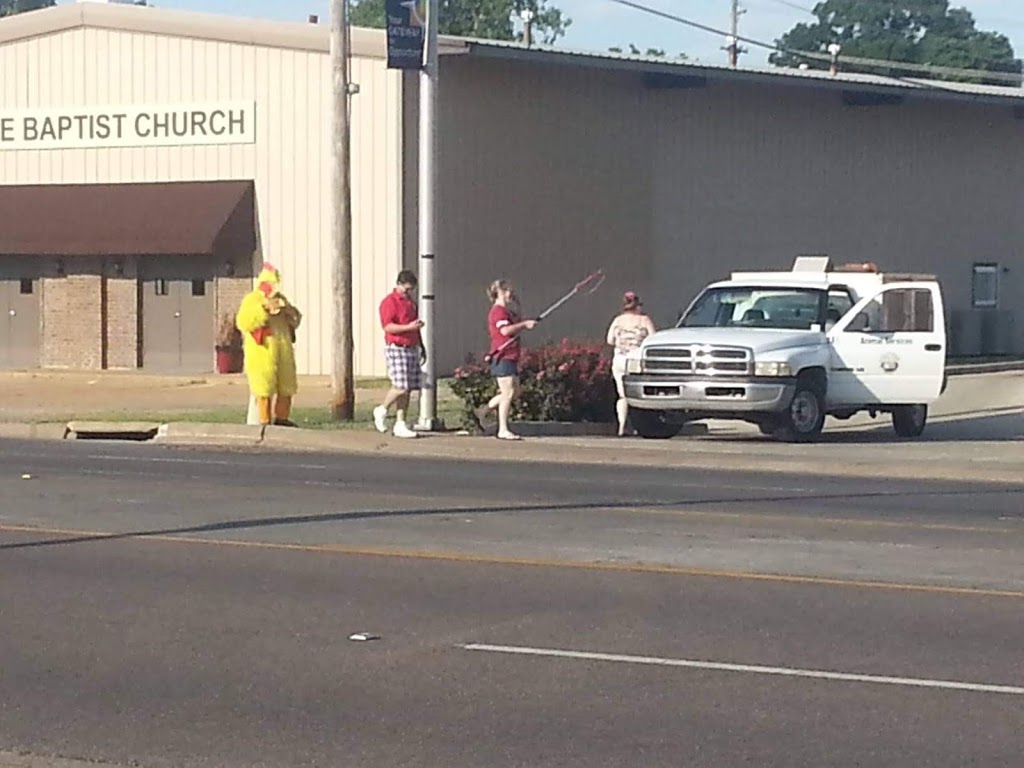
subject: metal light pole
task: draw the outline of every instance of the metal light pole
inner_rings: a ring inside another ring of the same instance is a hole
[[[420,72],[419,85],[419,255],[420,317],[425,322],[421,334],[427,356],[421,391],[418,428],[424,431],[443,429],[443,425],[437,417],[436,363],[438,354],[435,342],[435,238],[436,216],[435,199],[436,177],[436,111],[438,71],[438,0],[428,0],[424,50],[424,65]]]
[[[349,90],[348,0],[330,0],[330,52],[332,76],[331,101],[331,229],[332,344],[333,354],[332,379],[332,415],[335,420],[351,421],[354,417],[354,374],[353,370],[354,342],[353,336],[351,207]]]

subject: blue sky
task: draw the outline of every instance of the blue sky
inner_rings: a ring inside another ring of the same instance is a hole
[[[643,49],[650,47],[663,49],[670,54],[686,53],[690,57],[714,63],[725,63],[725,53],[720,49],[724,41],[719,37],[612,3],[608,0],[553,0],[573,21],[569,34],[559,43],[569,47],[602,50],[612,46],[626,47],[630,42]],[[154,0],[161,7],[304,22],[309,14],[318,14],[326,21],[328,0]],[[813,21],[813,16],[801,8],[811,9],[817,0],[740,0],[746,12],[741,18],[740,35],[770,43],[799,21]],[[1024,3],[1014,0],[954,0],[950,5],[967,7],[974,15],[981,30],[998,30],[1010,37],[1018,56],[1024,56]],[[730,0],[637,0],[642,4],[719,29],[728,28]],[[765,63],[767,52],[754,48],[741,60],[748,65],[759,65]]]

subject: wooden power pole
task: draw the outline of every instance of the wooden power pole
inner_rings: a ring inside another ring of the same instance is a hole
[[[332,77],[331,100],[331,242],[332,331],[331,338],[333,355],[332,378],[332,417],[339,421],[352,421],[355,409],[353,361],[354,353],[352,291],[351,183],[350,170],[349,71],[348,0],[330,0],[330,53]]]
[[[738,64],[739,49],[738,32],[738,25],[740,12],[738,0],[732,0],[731,4],[730,29],[730,33],[728,44],[729,62],[730,68],[736,68]]]

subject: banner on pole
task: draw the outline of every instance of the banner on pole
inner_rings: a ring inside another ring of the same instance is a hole
[[[427,0],[386,0],[388,60],[387,67],[394,69],[422,69],[427,9]]]

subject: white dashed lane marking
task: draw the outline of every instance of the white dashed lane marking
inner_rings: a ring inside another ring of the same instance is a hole
[[[673,667],[765,675],[771,675],[824,680],[889,685],[1024,696],[1024,687],[914,678],[868,675],[828,671],[667,658],[526,647],[479,644],[465,644],[461,648],[471,651],[516,655]]]

